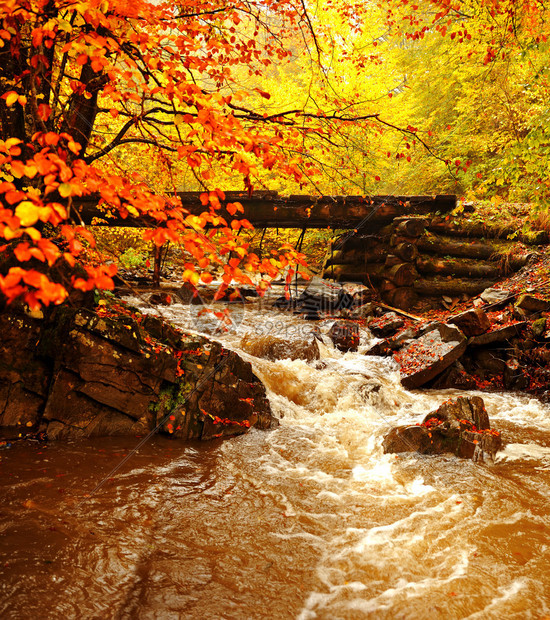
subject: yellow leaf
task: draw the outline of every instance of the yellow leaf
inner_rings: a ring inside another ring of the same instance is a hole
[[[12,105],[17,101],[19,97],[18,93],[14,91],[10,91],[6,96],[5,98],[6,100],[6,104],[8,107]]]
[[[2,234],[4,238],[8,241],[21,236],[21,230],[19,229],[14,230],[12,229],[8,226],[6,226],[3,230]]]
[[[21,225],[26,227],[31,226],[39,220],[40,208],[31,202],[29,201],[23,201],[16,207],[15,214],[19,219],[21,223]]]
[[[59,186],[58,190],[60,195],[65,198],[71,196],[72,192],[71,184],[67,183],[63,183]]]

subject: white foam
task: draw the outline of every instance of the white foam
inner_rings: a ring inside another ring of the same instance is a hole
[[[526,444],[512,443],[505,446],[504,450],[498,452],[494,461],[498,463],[512,461],[525,460],[550,461],[550,447],[546,447],[531,443]]]
[[[470,620],[483,619],[487,618],[489,612],[499,610],[500,617],[505,617],[505,613],[502,609],[502,604],[505,603],[516,596],[520,591],[526,587],[526,580],[522,578],[513,580],[508,586],[502,586],[498,588],[499,595],[493,598],[489,604],[482,610],[468,616],[465,620]]]

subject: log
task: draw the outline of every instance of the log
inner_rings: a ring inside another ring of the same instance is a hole
[[[549,239],[547,231],[530,231],[526,233],[518,232],[517,226],[513,225],[489,225],[483,222],[475,222],[467,219],[453,220],[449,220],[438,217],[433,217],[429,222],[427,226],[428,230],[441,234],[463,237],[471,237],[500,238],[505,239],[511,236],[518,241],[531,245],[536,245],[548,242]]]
[[[414,315],[413,315],[401,310],[399,310],[384,303],[377,302],[376,305],[383,308],[387,309],[391,311],[394,311],[401,315],[405,316],[412,319],[416,321],[424,321],[425,319],[426,318]]]
[[[359,248],[354,249],[338,250],[334,251],[329,257],[326,264],[328,265],[337,264],[341,265],[354,264],[374,263],[378,262],[383,264],[390,249],[382,245],[361,249]]]
[[[394,266],[394,265],[401,264],[403,261],[397,256],[393,254],[388,254],[385,261],[384,262],[384,266],[388,269]]]
[[[397,288],[395,284],[389,280],[382,280],[380,284],[379,285],[379,289],[382,294],[385,294],[396,289]]]
[[[413,285],[414,290],[420,295],[424,296],[439,297],[444,295],[455,296],[465,295],[471,297],[478,295],[484,290],[494,285],[496,281],[495,279],[471,280],[466,279],[450,278],[447,279],[435,277],[429,278],[417,279]]]
[[[411,263],[401,263],[393,266],[387,271],[387,278],[391,281],[398,287],[411,286],[419,275]]]
[[[407,215],[421,215],[437,212],[449,212],[456,207],[456,197],[451,195],[429,196],[318,196],[301,195],[281,196],[274,192],[255,193],[250,196],[245,192],[226,192],[226,203],[239,201],[244,209],[243,217],[247,219],[256,227],[303,228],[352,228],[374,230],[392,221],[395,217]],[[99,194],[79,198],[75,198],[73,204],[79,212],[83,222],[89,224],[94,216],[104,216],[103,212],[97,209]],[[192,214],[199,215],[206,210],[200,200],[200,192],[181,192],[176,195],[181,199],[183,207]],[[134,218],[130,216],[125,219],[118,217],[112,219],[107,225],[114,225],[134,227],[151,225],[151,221],[144,218]],[[217,213],[228,220],[233,219],[223,204]]]
[[[369,266],[355,264],[345,264],[341,265],[333,265],[327,266],[323,272],[322,277],[342,281],[361,282],[365,284],[371,284],[371,279],[377,282],[382,279],[381,273],[378,273],[376,268],[381,269],[383,266],[379,264],[377,265],[373,264]]]
[[[408,237],[418,237],[422,235],[425,229],[426,220],[415,218],[404,220],[398,223],[395,229],[396,234]]]
[[[407,242],[402,242],[395,246],[393,250],[394,253],[405,262],[413,262],[417,258],[419,254],[418,249],[413,243]]]
[[[475,261],[467,259],[456,258],[452,259],[443,259],[435,257],[421,256],[416,261],[416,267],[420,273],[434,275],[448,275],[467,278],[497,278],[503,275],[503,269],[500,263],[481,261]]]
[[[367,234],[355,233],[351,230],[346,233],[341,235],[333,241],[332,245],[334,250],[341,250],[346,251],[350,249],[363,249],[366,247],[371,247],[379,245],[387,245],[381,239],[379,232],[378,230],[376,234]]]
[[[497,250],[490,244],[479,242],[469,242],[451,241],[431,235],[424,235],[418,239],[417,246],[420,251],[446,256],[446,255],[460,257],[482,259],[487,259],[498,255]]]
[[[405,310],[407,310],[414,306],[418,299],[417,293],[415,291],[412,287],[399,287],[385,293],[385,298],[391,306]]]

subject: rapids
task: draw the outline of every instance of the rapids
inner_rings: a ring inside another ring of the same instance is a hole
[[[240,351],[267,386],[271,404],[281,426],[271,431],[255,431],[224,442],[183,444],[157,435],[134,452],[138,438],[113,438],[41,445],[17,444],[1,453],[1,505],[0,618],[224,619],[456,619],[521,619],[550,617],[550,407],[522,395],[482,393],[493,426],[502,431],[507,445],[492,468],[449,456],[383,455],[381,439],[392,425],[415,422],[455,393],[448,391],[407,392],[400,384],[397,370],[388,359],[338,352],[323,339],[320,360],[268,360]],[[242,307],[230,332],[215,337],[238,351],[242,339],[272,337],[291,340],[309,338],[313,323],[267,311]],[[197,330],[211,330],[215,322],[196,315],[198,309],[175,303],[162,314],[176,324]],[[364,329],[361,346],[373,337]]]

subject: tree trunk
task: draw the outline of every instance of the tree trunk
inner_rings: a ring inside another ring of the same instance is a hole
[[[158,246],[155,244],[153,244],[153,255],[154,259],[153,272],[153,280],[152,284],[156,287],[160,287],[161,268],[162,252],[162,246]]]

